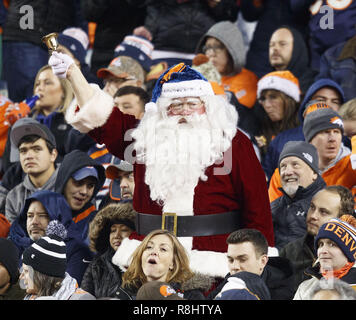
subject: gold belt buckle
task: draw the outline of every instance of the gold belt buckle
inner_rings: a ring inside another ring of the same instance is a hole
[[[176,213],[165,212],[164,214],[163,212],[162,218],[162,222],[161,229],[166,229],[165,227],[166,225],[165,220],[166,216],[171,216],[175,217],[173,219],[173,232],[176,237],[177,233],[177,217]]]

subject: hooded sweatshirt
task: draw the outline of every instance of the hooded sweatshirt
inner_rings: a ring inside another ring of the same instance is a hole
[[[82,235],[82,239],[88,240],[87,239],[89,224],[89,222],[93,219],[96,213],[95,198],[98,192],[104,184],[105,178],[105,170],[103,166],[99,164],[94,160],[86,153],[78,150],[74,150],[65,156],[58,172],[57,177],[55,184],[55,191],[61,194],[64,194],[65,187],[69,179],[76,171],[84,167],[89,166],[93,166],[97,170],[99,179],[95,185],[93,194],[91,198],[84,206],[81,210],[72,210],[72,214],[73,220],[77,225]]]
[[[253,107],[256,100],[257,84],[258,78],[254,73],[244,68],[245,63],[246,51],[242,35],[236,24],[229,21],[222,21],[212,26],[208,31],[200,40],[196,49],[196,53],[202,52],[202,48],[206,41],[206,38],[213,37],[223,43],[231,57],[233,62],[233,69],[232,73],[221,78],[221,82],[225,90],[233,92],[240,103],[249,108]]]
[[[307,105],[311,100],[313,95],[319,90],[324,87],[330,87],[336,90],[340,95],[341,99],[341,103],[344,103],[345,99],[343,91],[341,87],[335,82],[329,79],[320,79],[312,84],[307,91],[304,98],[299,108],[298,113],[299,120],[301,124],[298,127],[283,131],[274,138],[271,142],[269,146],[266,154],[262,162],[263,168],[267,176],[268,180],[270,180],[276,168],[278,168],[278,164],[279,156],[285,144],[289,141],[304,141],[305,139],[303,132],[303,125],[304,119],[303,114]]]
[[[300,87],[302,94],[305,94],[308,89],[312,84],[317,73],[311,70],[309,66],[309,57],[308,50],[307,46],[303,37],[299,31],[289,26],[282,26],[277,29],[284,28],[289,30],[292,34],[293,38],[293,49],[291,59],[286,69],[293,73],[293,75],[298,78]]]
[[[92,259],[93,255],[88,246],[84,242],[81,236],[81,233],[72,219],[72,211],[64,197],[58,193],[46,190],[42,190],[36,192],[27,198],[24,206],[18,218],[13,223],[10,228],[9,238],[13,241],[19,250],[20,256],[26,248],[32,245],[33,241],[28,234],[26,225],[27,219],[27,212],[31,202],[36,200],[42,203],[49,217],[50,221],[57,220],[63,224],[67,231],[67,236],[64,240],[66,244],[67,252],[67,267],[66,271],[80,283],[88,264]]]

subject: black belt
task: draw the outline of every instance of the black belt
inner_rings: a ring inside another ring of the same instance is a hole
[[[165,229],[171,231],[177,236],[181,237],[204,236],[209,236],[230,233],[240,228],[239,218],[240,216],[236,210],[231,212],[227,212],[215,214],[200,215],[194,216],[178,216],[174,213],[166,213],[159,215],[137,213],[136,218],[136,231],[141,235],[146,235],[152,231],[158,229]]]

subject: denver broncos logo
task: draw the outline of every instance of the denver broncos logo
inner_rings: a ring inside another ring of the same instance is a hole
[[[308,106],[304,113],[304,117],[308,114],[316,110],[323,109],[331,108],[325,103],[321,102],[318,102],[313,104],[309,106]]]
[[[331,123],[336,124],[341,127],[343,127],[343,123],[341,119],[342,118],[340,118],[336,116],[330,119],[330,121]]]
[[[173,294],[176,294],[176,292],[172,287],[165,285],[161,285],[160,288],[160,294],[165,297],[167,297]]]
[[[162,84],[170,80],[171,77],[173,73],[175,73],[182,72],[186,67],[187,66],[183,63],[180,63],[170,69],[162,78],[160,82]]]

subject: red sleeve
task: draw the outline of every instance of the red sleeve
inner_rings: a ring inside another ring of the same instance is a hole
[[[109,152],[121,159],[125,159],[124,154],[127,147],[133,142],[131,138],[125,137],[126,132],[128,134],[130,129],[134,128],[138,125],[138,121],[134,116],[123,114],[116,106],[107,121],[102,127],[96,128],[92,130],[88,133],[94,140],[101,144],[105,144]]]

